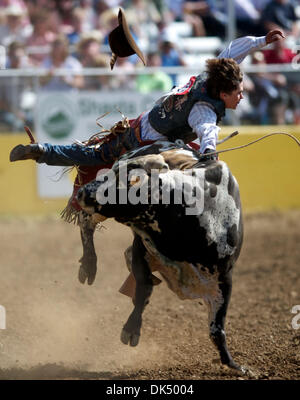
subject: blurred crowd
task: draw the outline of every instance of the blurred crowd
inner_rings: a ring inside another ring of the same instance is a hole
[[[83,90],[128,89],[146,93],[156,90],[166,92],[178,83],[176,75],[167,74],[162,67],[190,66],[183,51],[178,44],[180,40],[176,29],[169,30],[178,23],[185,28],[184,36],[197,38],[218,37],[224,42],[229,22],[225,0],[209,0],[205,1],[193,0],[55,0],[0,0],[0,49],[6,49],[6,69],[22,69],[39,67],[46,69],[47,73],[39,79],[39,87],[49,90],[63,90],[74,89]],[[300,45],[299,0],[234,0],[235,7],[237,36],[263,36],[271,29],[280,28],[289,41],[279,41],[272,47],[252,55],[251,63],[255,65],[298,63],[297,44]],[[248,74],[245,78],[245,98],[244,105],[239,112],[242,121],[247,123],[268,124],[300,123],[300,83],[299,74],[279,72]],[[135,56],[117,59],[116,70],[122,70],[122,74],[113,76],[104,74],[91,76],[82,75],[83,68],[108,68],[110,56],[108,41],[108,33],[118,25],[117,14],[119,5],[124,8],[132,34],[147,57],[147,66],[158,67],[152,74],[126,75],[126,72],[134,71],[139,65],[139,59]],[[13,130],[21,129],[25,123],[31,124],[35,89],[31,79],[22,77],[4,78],[0,77],[0,130],[2,124]],[[58,67],[70,71],[66,76],[58,76],[53,73]]]

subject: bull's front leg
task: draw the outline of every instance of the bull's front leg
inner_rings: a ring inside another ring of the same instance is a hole
[[[231,271],[218,276],[218,286],[219,290],[217,295],[205,299],[208,306],[209,316],[209,336],[219,352],[222,364],[245,373],[244,368],[239,366],[233,359],[227,347],[225,328],[225,323],[226,315],[230,299],[232,287],[232,276]]]
[[[122,330],[121,337],[121,341],[125,344],[130,344],[131,346],[135,346],[139,343],[140,332],[142,324],[142,314],[146,305],[147,305],[152,292],[153,286],[151,275],[151,271],[145,259],[146,251],[141,239],[138,235],[135,235],[132,248],[132,272],[135,278],[136,282],[134,309],[130,315]]]
[[[79,261],[80,265],[78,276],[79,281],[83,284],[87,281],[88,285],[91,285],[94,281],[96,276],[97,268],[97,256],[95,251],[94,242],[94,234],[97,223],[92,220],[92,217],[83,211],[81,211],[79,217],[79,222],[81,238],[83,249],[83,255]]]

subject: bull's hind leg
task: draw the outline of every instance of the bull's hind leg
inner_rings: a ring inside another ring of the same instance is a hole
[[[91,216],[81,210],[79,217],[79,221],[80,231],[83,249],[83,255],[79,261],[81,263],[80,266],[78,276],[79,281],[83,284],[87,281],[90,286],[94,281],[96,276],[97,268],[97,258],[94,245],[94,234],[97,223],[93,223]]]
[[[209,336],[213,343],[216,347],[219,352],[222,364],[227,365],[227,366],[240,371],[244,371],[239,365],[235,363],[227,347],[226,339],[225,326],[225,322],[227,310],[229,303],[231,294],[232,284],[232,276],[230,271],[226,273],[218,276],[218,286],[219,290],[217,295],[205,299],[208,306],[209,314]]]
[[[136,346],[139,341],[140,333],[142,322],[142,314],[146,305],[147,305],[152,292],[153,286],[151,275],[151,271],[145,259],[146,251],[141,239],[139,236],[135,235],[132,248],[132,271],[136,281],[136,286],[134,308],[133,312],[130,315],[122,330],[121,337],[121,341],[125,344],[129,344],[132,346]]]

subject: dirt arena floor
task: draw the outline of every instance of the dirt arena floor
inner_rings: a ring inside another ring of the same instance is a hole
[[[150,302],[145,311],[140,344],[134,348],[121,344],[119,337],[122,327],[133,307],[129,298],[117,292],[128,273],[122,253],[131,242],[132,236],[129,229],[112,221],[96,234],[96,244],[98,256],[98,273],[94,284],[90,286],[80,284],[77,279],[78,260],[81,256],[81,247],[78,228],[54,217],[42,218],[0,218],[1,243],[0,248],[0,304],[6,308],[6,330],[0,330],[0,379],[201,379],[279,379],[288,380],[300,378],[300,330],[292,329],[292,307],[300,303],[300,210],[283,214],[279,213],[247,215],[245,219],[245,237],[243,249],[234,273],[233,291],[226,324],[229,347],[236,361],[249,367],[252,373],[251,377],[240,377],[233,372],[220,366],[217,353],[208,338],[207,317],[206,307],[199,301],[181,301],[167,288],[165,283],[155,287]]]

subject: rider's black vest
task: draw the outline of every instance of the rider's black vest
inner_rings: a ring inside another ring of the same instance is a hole
[[[151,126],[158,132],[166,136],[169,140],[174,141],[177,139],[181,139],[186,143],[195,140],[197,137],[188,123],[188,118],[191,110],[194,104],[199,101],[213,109],[217,116],[217,124],[225,114],[225,103],[221,100],[215,100],[208,95],[206,87],[206,81],[207,75],[204,73],[195,77],[191,77],[190,81],[183,87],[174,89],[169,93],[158,101],[150,111],[148,117]]]

